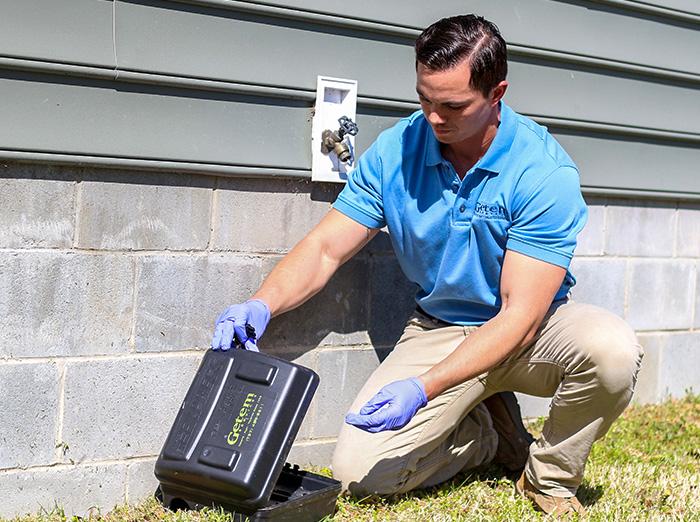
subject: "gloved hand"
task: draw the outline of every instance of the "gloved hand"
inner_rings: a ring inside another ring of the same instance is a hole
[[[246,349],[259,352],[256,343],[262,336],[270,320],[270,310],[266,303],[257,299],[253,299],[241,304],[230,305],[217,319],[215,325],[215,330],[211,345],[213,350],[228,350],[232,345],[235,336]],[[254,328],[254,336],[249,336],[246,330],[247,323]]]
[[[420,408],[424,407],[428,403],[423,383],[416,377],[393,382],[385,386],[376,394],[360,409],[359,414],[348,413],[345,418],[346,422],[366,431],[374,433],[386,430],[397,430],[405,426]]]

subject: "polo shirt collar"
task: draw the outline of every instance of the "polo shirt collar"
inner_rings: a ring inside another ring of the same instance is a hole
[[[512,109],[503,102],[499,102],[501,107],[500,122],[495,138],[489,147],[486,153],[477,163],[474,167],[496,173],[499,173],[503,168],[517,129],[517,116]],[[425,162],[425,166],[435,166],[445,161],[440,150],[440,143],[430,128],[427,137],[428,141],[426,149]]]

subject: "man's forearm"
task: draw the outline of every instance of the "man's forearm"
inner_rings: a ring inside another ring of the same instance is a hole
[[[515,351],[524,346],[532,339],[532,334],[536,328],[538,323],[529,313],[515,309],[508,309],[503,311],[471,333],[450,355],[419,377],[423,382],[428,399],[432,399],[449,388],[478,376],[497,365]]]
[[[340,265],[339,261],[335,260],[324,254],[322,245],[314,236],[307,236],[290,251],[278,264],[272,271],[252,298],[263,300],[269,307],[273,317],[299,306],[322,289]]]
[[[332,208],[318,225],[285,256],[265,280],[260,288],[251,298],[263,300],[268,306],[273,317],[299,306],[322,289],[338,268],[360,250],[378,233],[378,229],[369,229]]]

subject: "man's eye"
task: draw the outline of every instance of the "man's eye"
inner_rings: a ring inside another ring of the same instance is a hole
[[[457,110],[461,109],[465,107],[465,105],[447,105],[447,108],[451,110]]]

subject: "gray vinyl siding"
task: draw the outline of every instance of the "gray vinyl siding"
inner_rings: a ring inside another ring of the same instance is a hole
[[[357,79],[359,83],[358,148],[362,152],[383,128],[418,108],[415,93],[412,43],[421,28],[440,17],[463,12],[465,2],[331,2],[319,0],[257,3],[229,0],[62,0],[5,0],[0,10],[0,156],[5,158],[189,171],[227,175],[305,177],[310,176],[310,118],[317,74]],[[695,2],[674,0],[653,3],[628,0],[566,1],[538,0],[496,2],[476,0],[467,7],[497,22],[509,44],[511,85],[505,100],[515,109],[550,127],[581,167],[583,188],[588,192],[700,198],[700,177],[693,175],[700,160],[700,61],[700,11]]]

